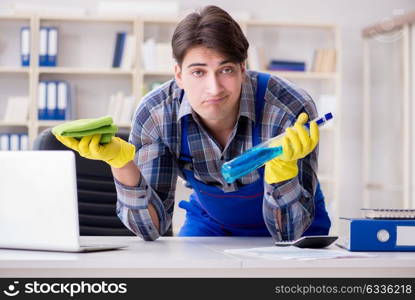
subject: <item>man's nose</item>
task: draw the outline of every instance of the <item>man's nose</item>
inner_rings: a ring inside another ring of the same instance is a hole
[[[208,80],[207,87],[207,91],[209,95],[213,95],[213,96],[221,94],[223,90],[223,86],[222,86],[220,81],[216,75],[210,75]]]

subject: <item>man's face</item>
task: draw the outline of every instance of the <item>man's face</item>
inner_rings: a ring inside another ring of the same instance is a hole
[[[176,81],[180,88],[184,89],[189,102],[193,109],[203,120],[209,121],[218,121],[231,118],[238,112],[241,87],[245,73],[245,68],[243,64],[233,63],[229,61],[217,52],[202,46],[189,49],[185,56],[181,67],[176,64],[175,69],[175,73]]]

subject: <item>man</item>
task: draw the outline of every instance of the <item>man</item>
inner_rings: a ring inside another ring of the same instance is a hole
[[[177,63],[175,67],[175,78],[145,96],[136,110],[128,143],[114,136],[109,144],[99,145],[100,135],[85,137],[78,141],[72,138],[56,136],[61,142],[88,158],[103,160],[111,165],[117,189],[117,213],[126,227],[146,240],[154,240],[167,231],[171,223],[177,177],[181,175],[194,190],[189,201],[180,201],[179,206],[187,210],[185,223],[180,231],[179,236],[272,236],[277,240],[295,239],[304,234],[327,234],[330,224],[316,177],[319,131],[315,122],[311,122],[310,133],[303,126],[308,118],[313,119],[317,116],[315,106],[310,96],[292,84],[278,77],[246,70],[245,65],[249,45],[238,24],[223,10],[214,6],[207,6],[198,13],[191,13],[179,23],[172,38],[173,55]],[[231,184],[225,182],[220,171],[222,164],[257,144],[284,132],[286,136],[282,141],[283,155],[268,162],[265,167],[244,176]]]

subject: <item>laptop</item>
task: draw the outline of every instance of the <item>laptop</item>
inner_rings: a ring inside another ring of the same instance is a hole
[[[0,248],[77,252],[86,252],[117,249],[125,247],[127,245],[81,245],[79,233],[78,205],[77,194],[75,156],[72,151],[0,151]]]

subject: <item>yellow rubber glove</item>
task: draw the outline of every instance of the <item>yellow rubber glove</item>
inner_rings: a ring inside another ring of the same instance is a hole
[[[298,175],[298,168],[297,161],[311,153],[319,142],[319,129],[315,121],[310,122],[310,133],[305,129],[304,125],[307,121],[308,117],[306,113],[301,113],[293,127],[286,128],[285,136],[280,140],[270,146],[278,146],[282,145],[283,149],[283,154],[271,160],[265,164],[265,181],[269,184],[276,183],[291,179]]]
[[[116,168],[120,168],[126,165],[128,162],[133,160],[135,155],[135,146],[117,137],[113,137],[109,143],[100,145],[101,134],[97,134],[90,136],[85,136],[79,141],[72,137],[65,137],[57,135],[55,137],[64,145],[78,152],[83,157],[95,160],[101,160]]]

